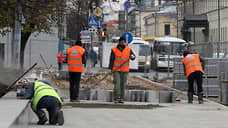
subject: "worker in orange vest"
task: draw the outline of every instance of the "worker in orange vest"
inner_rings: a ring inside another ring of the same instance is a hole
[[[184,59],[183,57],[182,61],[184,65],[184,72],[188,80],[188,86],[189,84],[188,91],[188,103],[192,103],[193,100],[194,88],[193,86],[194,84],[195,79],[197,84],[197,88],[198,100],[199,104],[203,104],[203,87],[202,89],[203,75],[204,71],[203,70],[205,66],[205,62],[203,58],[202,58],[197,54],[192,54],[188,51],[184,51],[183,56],[184,54]]]
[[[136,58],[135,55],[131,49],[131,48],[125,45],[125,39],[124,37],[120,37],[119,40],[119,42],[117,46],[112,48],[110,59],[109,68],[110,69],[113,71],[113,80],[115,87],[114,85],[113,95],[114,103],[124,103],[124,97],[125,85],[127,80],[127,76],[129,71],[129,59],[133,60]],[[118,66],[123,65],[120,67]]]
[[[77,41],[75,45],[67,50],[67,61],[69,74],[70,88],[70,101],[73,102],[78,102],[80,101],[79,96],[80,87],[81,73],[83,72],[85,64],[86,64],[86,58],[85,49],[81,47],[82,45],[81,41]]]

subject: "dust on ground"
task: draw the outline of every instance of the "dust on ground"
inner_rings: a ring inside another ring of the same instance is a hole
[[[110,74],[102,73],[104,74],[99,73],[101,74],[89,75],[83,75],[81,79],[80,86],[81,88],[102,89],[109,90],[114,88],[113,80],[113,76]],[[163,89],[158,87],[149,82],[143,80],[139,78],[132,76],[128,76],[128,78],[126,86],[127,89],[143,89],[160,90],[165,90]],[[57,80],[59,86],[65,88],[69,88],[69,81],[67,80]],[[102,79],[106,76],[106,77],[103,81]]]

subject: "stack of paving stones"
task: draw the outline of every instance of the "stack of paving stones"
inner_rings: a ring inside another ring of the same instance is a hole
[[[125,101],[134,102],[145,102],[162,103],[172,103],[176,101],[176,93],[173,91],[166,91],[148,90],[138,90],[134,89],[136,90],[125,90],[125,95],[124,99]],[[80,88],[80,100],[96,100],[106,102],[113,102],[113,90],[95,89],[82,88],[81,90]]]
[[[206,64],[204,71],[203,85],[204,95],[207,96],[219,96],[220,94],[220,90],[219,81],[218,77],[219,77],[217,69],[218,69],[218,63],[220,62],[227,61],[224,59],[219,59],[209,58],[205,58]],[[188,86],[187,80],[184,74],[184,72],[183,65],[181,61],[183,59],[179,58],[175,58],[174,61],[174,66],[173,79],[174,87],[178,89],[185,90],[187,90],[187,86]]]
[[[173,60],[174,64],[173,77],[173,84],[174,88],[182,90],[187,90],[188,86],[188,82],[185,75],[184,74],[184,69],[182,61],[182,58],[174,58]]]
[[[220,82],[220,88],[221,86],[220,90],[221,89],[220,93],[220,97],[218,98],[220,98],[220,102],[223,104],[228,105],[228,61],[220,61],[217,65],[218,68],[217,68],[219,76],[218,78]]]
[[[217,63],[221,61],[222,59],[206,58],[205,61],[206,61],[206,65],[204,71],[203,85],[204,95],[207,96],[219,96],[219,92],[220,90],[218,77],[217,70]]]

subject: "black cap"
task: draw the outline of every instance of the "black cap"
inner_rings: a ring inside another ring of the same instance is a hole
[[[82,42],[79,40],[77,41],[76,41],[75,45],[82,46]]]
[[[191,53],[188,51],[184,51],[183,54],[184,57],[188,55],[189,54]]]
[[[119,40],[119,42],[123,40],[126,41],[124,37],[120,37]]]

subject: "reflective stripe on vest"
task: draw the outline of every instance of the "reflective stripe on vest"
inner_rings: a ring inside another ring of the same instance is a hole
[[[67,58],[68,62],[67,60],[68,66],[68,71],[71,72],[83,72],[84,66],[82,63],[82,57],[85,51],[84,48],[83,48],[79,46],[74,46],[70,48],[67,50],[67,54],[68,60]]]
[[[129,60],[131,48],[127,46],[125,46],[124,50],[122,52],[116,47],[112,48],[113,52],[114,52],[115,56],[114,64],[112,70],[115,70],[116,68],[122,64],[123,64],[121,67],[116,70],[117,71],[129,72]],[[124,65],[123,63],[127,60],[128,60]]]
[[[183,60],[182,58],[182,62],[183,62],[185,66],[186,75],[187,79],[189,75],[193,72],[197,71],[201,71],[203,74],[203,71],[199,56],[198,54],[188,54]]]
[[[32,107],[33,111],[35,111],[36,113],[37,105],[40,99],[44,96],[52,96],[57,98],[61,104],[63,104],[61,99],[54,89],[55,88],[53,88],[47,84],[44,83],[40,81],[35,81],[34,84],[34,95],[32,101]]]

